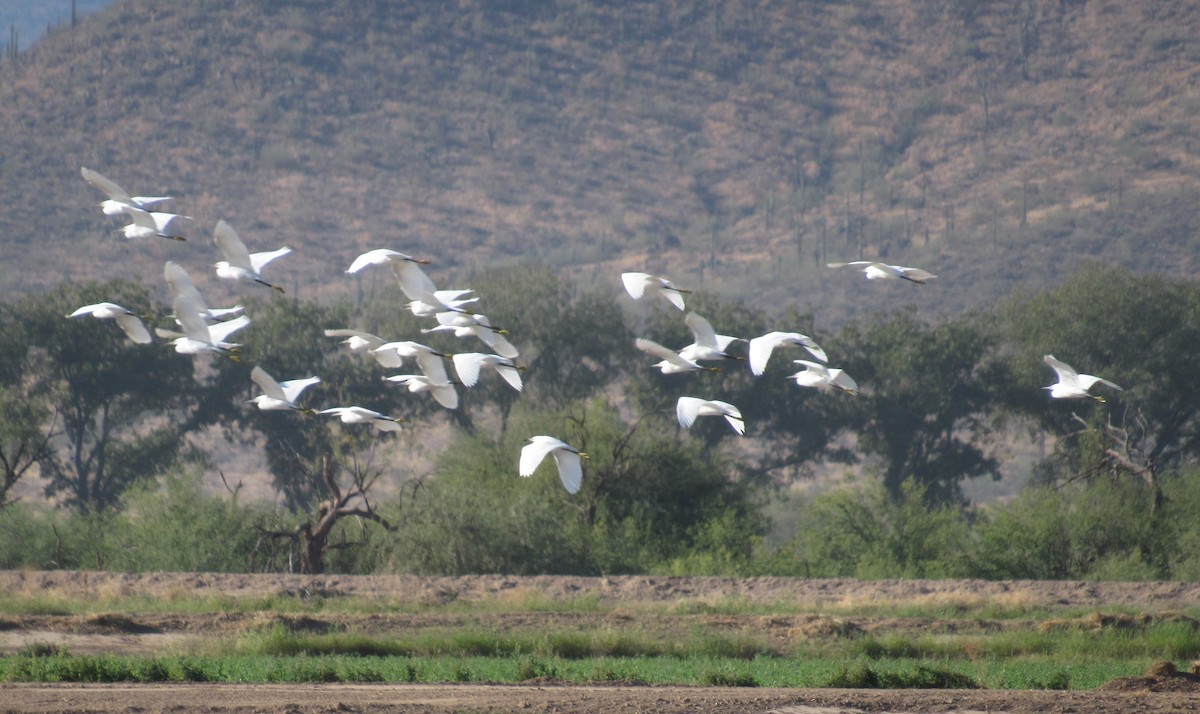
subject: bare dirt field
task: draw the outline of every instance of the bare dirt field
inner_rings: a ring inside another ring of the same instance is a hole
[[[556,601],[589,596],[611,606],[600,612],[471,612],[350,615],[272,615],[239,613],[100,615],[37,615],[0,617],[0,654],[10,654],[32,643],[63,644],[73,653],[148,653],[173,650],[193,639],[239,633],[272,617],[286,626],[318,631],[351,627],[380,636],[463,623],[506,630],[543,627],[581,628],[629,626],[667,636],[697,626],[755,632],[787,642],[833,627],[875,632],[959,628],[955,622],[909,618],[695,614],[639,615],[633,604],[733,601],[820,606],[865,604],[874,601],[991,601],[1081,609],[1122,604],[1153,612],[1167,612],[1197,603],[1200,583],[1137,583],[805,580],[784,578],[530,577],[291,576],[220,574],[134,574],[0,571],[0,597],[105,598],[151,595],[166,599],[217,593],[237,598],[283,595],[305,598],[365,597],[428,604],[526,598],[532,593]],[[869,690],[567,685],[544,681],[522,685],[426,684],[235,685],[231,684],[95,685],[0,684],[0,712],[250,712],[285,713],[326,711],[459,712],[553,712],[564,714],[605,711],[640,712],[840,714],[855,712],[1096,712],[1103,713],[1200,711],[1200,678],[1183,674],[1120,680],[1093,692],[969,690]]]

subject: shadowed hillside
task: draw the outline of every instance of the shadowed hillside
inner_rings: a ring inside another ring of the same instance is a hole
[[[1153,3],[1027,1],[982,3],[600,2],[277,2],[238,0],[180,3],[127,0],[51,33],[19,58],[0,63],[0,294],[37,290],[65,279],[137,276],[156,281],[166,258],[200,270],[217,258],[210,231],[220,217],[234,225],[253,251],[291,245],[297,252],[272,268],[275,278],[305,295],[352,293],[342,271],[361,250],[385,246],[432,258],[438,283],[468,283],[470,271],[489,262],[538,261],[559,266],[582,285],[618,286],[617,272],[643,268],[733,297],[811,308],[821,323],[912,300],[929,316],[987,304],[1015,290],[1047,287],[1089,258],[1178,276],[1193,273],[1198,229],[1200,6],[1181,1]],[[102,196],[78,177],[81,164],[102,171],[136,193],[175,195],[174,209],[197,219],[190,242],[129,244],[114,237],[96,206]],[[819,266],[862,256],[923,267],[941,276],[927,286],[871,284],[867,302],[861,276]]]

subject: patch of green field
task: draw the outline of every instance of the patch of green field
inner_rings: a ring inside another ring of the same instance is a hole
[[[1036,658],[1012,662],[987,660],[975,662],[909,659],[849,661],[829,658],[757,658],[752,660],[706,657],[592,657],[575,659],[529,654],[509,657],[301,655],[297,656],[248,655],[135,657],[85,656],[43,652],[0,658],[0,682],[228,682],[251,683],[356,682],[489,682],[516,683],[538,678],[573,683],[606,682],[689,685],[789,687],[886,687],[1091,689],[1115,677],[1133,676],[1144,671],[1149,661],[1062,663]]]

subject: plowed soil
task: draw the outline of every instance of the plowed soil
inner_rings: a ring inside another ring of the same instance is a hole
[[[470,612],[470,608],[414,614],[328,615],[213,613],[178,615],[36,615],[0,618],[0,654],[9,654],[33,643],[66,645],[72,653],[148,653],[173,650],[190,640],[232,634],[273,621],[295,629],[326,631],[354,628],[380,635],[464,624],[498,629],[628,627],[666,637],[698,627],[766,634],[782,646],[800,638],[845,631],[955,630],[963,621],[870,617],[705,615],[700,605],[733,601],[820,606],[864,604],[877,599],[893,602],[992,602],[1077,609],[1123,605],[1161,614],[1194,604],[1200,594],[1200,583],[1138,583],[800,580],[783,578],[533,577],[292,576],[205,574],[124,574],[57,572],[0,572],[0,597],[15,595],[54,598],[153,596],[166,599],[218,593],[234,598],[284,595],[305,598],[366,597],[427,604],[541,597],[557,601],[589,596],[608,606],[600,612]],[[1160,672],[1114,682],[1096,691],[1078,692],[972,690],[968,691],[794,689],[577,685],[542,682],[521,685],[429,684],[299,685],[173,684],[151,685],[0,685],[0,712],[247,712],[286,713],[326,711],[453,712],[641,712],[835,714],[858,712],[1096,712],[1103,714],[1200,711],[1200,678],[1185,674]],[[649,603],[693,604],[686,614],[639,615],[637,606]],[[965,625],[973,627],[1006,627],[1006,620]]]

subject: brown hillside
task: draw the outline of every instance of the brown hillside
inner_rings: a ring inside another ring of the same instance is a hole
[[[1029,1],[999,3],[885,2],[498,2],[276,2],[241,0],[177,3],[128,0],[52,33],[17,60],[0,63],[0,295],[35,290],[62,280],[135,275],[157,281],[163,259],[176,259],[199,273],[217,257],[209,236],[219,217],[233,223],[254,251],[289,244],[298,251],[269,270],[291,290],[333,296],[351,292],[342,271],[359,251],[385,246],[431,257],[439,283],[467,283],[471,271],[490,262],[549,261],[586,286],[617,290],[616,272],[643,267],[734,297],[811,308],[824,323],[886,304],[913,301],[928,314],[946,314],[1052,284],[1087,258],[1180,276],[1192,273],[1199,228],[1200,6],[1181,0],[1154,3]],[[132,245],[106,233],[112,226],[94,206],[103,197],[79,178],[80,165],[96,168],[138,194],[172,193],[175,209],[198,219],[192,241]],[[819,266],[864,255],[927,268],[941,276],[929,285],[870,285],[876,299],[864,302],[862,277]]]

